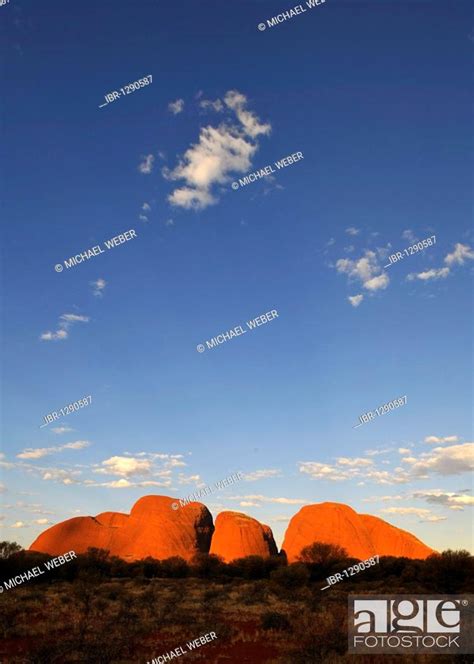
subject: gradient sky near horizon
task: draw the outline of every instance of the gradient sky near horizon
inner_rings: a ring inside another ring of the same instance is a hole
[[[214,514],[226,509],[242,511],[271,526],[279,545],[288,521],[305,503],[342,502],[408,530],[435,549],[472,548],[472,281],[474,261],[470,175],[472,167],[471,76],[473,40],[471,2],[331,1],[261,32],[256,25],[295,5],[283,0],[223,2],[102,1],[12,0],[0,9],[4,47],[3,170],[2,465],[0,538],[28,545],[51,523],[108,510],[128,512],[139,497],[151,493],[182,497],[239,471],[245,479],[202,500]],[[237,338],[199,354],[195,346],[272,309],[279,317]],[[58,274],[53,266],[132,228],[138,237]],[[266,179],[232,190],[233,182],[298,150],[304,158]],[[40,429],[45,415],[90,394],[92,405]],[[407,405],[355,429],[360,415],[406,394]],[[99,109],[106,94],[152,73],[153,83]],[[389,255],[435,234],[436,245],[385,268]]]

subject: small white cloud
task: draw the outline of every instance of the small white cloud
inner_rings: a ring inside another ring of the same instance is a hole
[[[354,308],[358,307],[363,300],[364,298],[363,294],[359,294],[354,296],[350,296],[347,298],[350,303]]]
[[[174,220],[170,218],[171,219],[167,219],[165,223],[166,226],[173,226],[175,222],[174,221]]]
[[[452,435],[450,436],[443,437],[433,436],[429,436],[425,437],[424,442],[426,443],[435,444],[450,443],[454,443],[458,442],[459,439],[457,435]]]
[[[449,266],[457,264],[463,265],[466,260],[474,260],[474,252],[469,245],[464,245],[460,243],[456,243],[454,251],[446,256],[443,261]]]
[[[142,210],[144,210],[146,212],[151,211],[151,207],[146,201],[142,206]]]
[[[139,220],[145,222],[143,223],[147,223],[149,220],[147,216],[142,214],[139,215]]]
[[[34,520],[34,524],[35,523],[39,525],[49,525],[52,523],[46,518],[42,518]]]
[[[450,272],[450,268],[446,267],[442,268],[431,269],[423,272],[417,273],[411,273],[407,275],[407,280],[412,281],[416,279],[424,281],[443,279],[447,278]]]
[[[375,291],[380,289],[384,289],[388,286],[389,282],[389,278],[387,273],[383,273],[375,277],[374,277],[363,283],[363,287],[371,291]]]
[[[151,469],[151,463],[149,460],[139,459],[133,457],[119,456],[113,456],[103,461],[102,464],[103,468],[97,469],[96,472],[127,477],[134,475],[146,475],[150,473]]]
[[[59,427],[55,427],[51,428],[51,431],[56,434],[60,435],[64,433],[67,433],[75,430],[67,426],[61,426]]]
[[[93,288],[93,292],[94,296],[98,297],[102,297],[107,283],[103,278],[99,278],[95,281],[90,282],[90,284]]]
[[[268,135],[271,131],[271,125],[267,123],[260,123],[259,119],[253,112],[246,110],[247,100],[246,96],[236,90],[231,90],[226,93],[224,100],[226,105],[235,112],[236,116],[243,126],[246,134],[253,138],[255,138],[260,135]]]
[[[48,331],[40,336],[40,339],[46,341],[56,341],[68,338],[68,329],[74,324],[80,322],[87,323],[90,319],[86,316],[74,314],[62,314],[59,318],[59,329],[55,332]]]
[[[364,254],[361,258],[354,260],[347,258],[338,259],[336,263],[336,268],[339,273],[347,274],[350,280],[358,280],[362,285],[362,287],[372,292],[381,289],[385,289],[389,283],[389,278],[387,273],[383,272],[376,253],[371,250],[365,250]]]
[[[14,528],[23,528],[28,527],[28,524],[22,521],[17,521],[9,527]]]
[[[418,516],[425,516],[430,514],[431,510],[425,508],[405,507],[390,507],[379,510],[381,513],[392,514],[406,515],[410,515],[414,514]]]
[[[412,230],[411,229],[407,229],[402,232],[402,238],[407,240],[412,243],[416,241],[417,238],[415,236]]]
[[[261,470],[257,470],[250,473],[244,474],[243,479],[246,481],[257,481],[262,479],[281,476],[281,471],[277,469],[263,469]]]
[[[138,168],[139,172],[143,174],[151,174],[153,170],[153,166],[155,158],[154,158],[153,154],[149,154],[149,155],[142,156],[142,160],[139,165]]]
[[[58,447],[40,448],[27,448],[17,455],[17,458],[24,459],[38,459],[52,454],[61,452],[67,449],[75,449],[73,450],[83,449],[91,445],[89,441],[75,441]]]
[[[182,112],[184,108],[184,100],[182,99],[177,99],[177,100],[168,104],[168,110],[175,115],[176,115]]]
[[[216,112],[220,112],[224,110],[224,106],[221,100],[219,99],[214,100],[214,101],[202,99],[199,103],[200,108],[207,110],[212,110]]]
[[[345,231],[346,233],[352,236],[355,236],[359,234],[361,230],[354,227],[349,227],[345,229]]]

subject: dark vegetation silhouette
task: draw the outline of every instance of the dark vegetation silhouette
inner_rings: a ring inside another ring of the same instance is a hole
[[[211,664],[237,663],[289,664],[335,663],[353,661],[347,654],[347,593],[430,594],[473,592],[474,558],[466,551],[445,551],[422,560],[383,556],[379,563],[323,591],[328,576],[357,562],[340,547],[316,541],[301,551],[299,562],[288,564],[284,553],[266,559],[250,556],[226,564],[216,555],[198,554],[190,563],[176,556],[162,561],[151,558],[130,563],[110,555],[108,551],[91,548],[73,560],[19,586],[5,590],[0,596],[0,661],[4,664],[61,664],[81,662],[104,664],[144,663],[180,645],[212,630],[219,636],[213,643],[187,656],[187,661]],[[23,550],[16,543],[0,542],[0,583],[43,564],[53,556]],[[442,664],[463,659],[438,655],[424,658],[423,663]],[[359,656],[360,664],[377,663],[377,656]],[[406,655],[404,662],[419,661]]]

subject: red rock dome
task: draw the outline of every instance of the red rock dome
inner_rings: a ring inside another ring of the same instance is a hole
[[[208,552],[213,529],[212,515],[202,503],[190,503],[186,507],[176,510],[171,506],[177,502],[168,496],[145,496],[138,500],[133,507],[129,516],[121,513],[105,512],[95,517],[78,517],[61,522],[43,532],[30,546],[30,550],[39,551],[55,555],[71,550],[81,554],[91,547],[108,549],[111,555],[118,556],[128,561],[137,560],[150,556],[159,560],[178,555],[189,561],[197,552]]]
[[[225,511],[217,515],[215,526],[215,531],[212,539],[210,553],[222,557],[225,562],[252,555],[257,555],[266,558],[277,552],[271,529],[261,524],[256,520],[244,514],[230,511]]]
[[[303,548],[317,541],[341,546],[347,551],[348,555],[362,560],[377,554],[383,555],[406,556],[412,558],[425,558],[434,551],[423,544],[412,535],[387,523],[381,519],[372,516],[360,515],[347,505],[327,502],[303,507],[291,520],[287,528],[282,548],[285,552],[290,563],[297,560]]]

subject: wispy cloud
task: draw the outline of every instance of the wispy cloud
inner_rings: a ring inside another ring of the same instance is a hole
[[[418,273],[411,273],[407,275],[407,280],[412,281],[417,279],[422,281],[426,281],[443,279],[447,278],[450,273],[449,267],[444,267],[442,268],[432,269]]]
[[[347,258],[338,259],[336,263],[336,269],[339,273],[348,274],[349,284],[355,281],[360,283],[363,288],[372,293],[376,291],[387,288],[390,280],[386,272],[382,272],[382,268],[377,253],[371,250],[365,250],[363,256],[354,260]],[[352,306],[358,306],[362,300],[360,295],[347,298]]]
[[[62,314],[59,318],[58,329],[55,333],[50,331],[43,333],[39,338],[44,341],[54,341],[65,340],[69,335],[68,331],[72,325],[80,322],[84,323],[88,323],[90,319],[86,316],[74,314]]]
[[[202,99],[199,103],[199,107],[205,110],[211,110],[217,112],[221,112],[224,110],[224,106],[223,102],[219,99],[213,101],[205,99]]]
[[[17,454],[17,458],[24,459],[37,459],[56,453],[71,449],[76,450],[83,449],[91,445],[89,441],[73,441],[75,442],[68,443],[61,446],[42,448],[28,448]]]
[[[74,431],[73,429],[67,426],[62,426],[58,427],[52,427],[51,430],[54,433],[58,435]]]
[[[352,236],[355,236],[359,234],[361,230],[354,227],[349,227],[345,229],[345,231],[346,233]]]
[[[469,245],[464,245],[461,243],[456,243],[453,253],[448,253],[444,259],[444,261],[448,266],[459,265],[463,265],[466,260],[474,260],[474,252]]]
[[[243,479],[250,482],[268,478],[277,477],[281,476],[281,471],[277,469],[262,469],[258,470],[248,473],[244,473]]]
[[[354,296],[350,296],[347,298],[351,305],[356,308],[360,305],[364,298],[363,294],[359,294]]]
[[[427,443],[435,444],[448,443],[454,443],[458,442],[459,438],[457,435],[453,435],[442,437],[434,436],[433,435],[425,437],[424,442]]]
[[[93,288],[93,295],[97,297],[102,297],[107,283],[103,278],[99,278],[95,281],[90,282],[90,284]]]
[[[155,159],[152,153],[141,157],[142,159],[138,167],[139,172],[143,174],[151,174],[153,170],[154,161]]]
[[[418,273],[411,273],[407,275],[407,280],[411,281],[418,280],[426,282],[434,280],[445,279],[451,274],[451,269],[457,265],[464,265],[467,260],[474,260],[474,252],[470,246],[460,243],[456,243],[452,252],[447,254],[444,259],[444,262],[447,267],[434,268],[429,270]]]
[[[185,106],[184,100],[180,98],[175,101],[168,104],[168,109],[172,114],[176,115],[180,113],[184,110],[184,104]]]

